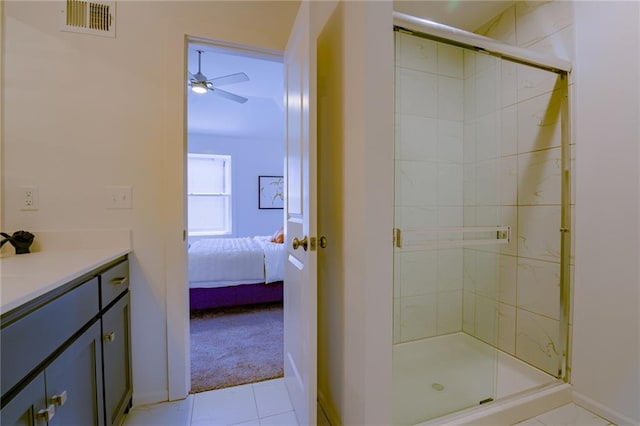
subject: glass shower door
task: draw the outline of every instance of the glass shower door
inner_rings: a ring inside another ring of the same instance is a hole
[[[502,197],[512,196],[509,191],[514,182],[502,182],[503,178],[514,178],[513,162],[501,161],[501,59],[436,41],[396,32],[396,92],[394,262],[394,424],[413,424],[492,400],[495,396],[496,370],[496,345],[499,317],[497,306],[501,268],[501,253],[513,247],[511,231],[515,223],[509,209],[502,208]]]

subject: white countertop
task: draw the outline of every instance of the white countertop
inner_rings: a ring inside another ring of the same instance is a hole
[[[4,313],[9,311],[99,267],[130,252],[130,248],[123,247],[119,248],[85,248],[45,251],[8,257],[0,259],[0,313]]]

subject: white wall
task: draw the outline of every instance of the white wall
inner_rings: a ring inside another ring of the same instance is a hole
[[[337,424],[354,425],[391,425],[391,365],[393,278],[392,274],[393,174],[393,37],[391,30],[391,2],[341,2],[320,37],[319,98],[320,105],[318,149],[319,153],[319,234],[328,236],[329,246],[318,258],[319,282],[319,394],[330,406],[331,415],[336,418]]]
[[[576,152],[576,258],[573,345],[573,380],[575,396],[578,402],[597,411],[618,424],[640,424],[640,276],[638,268],[640,253],[638,236],[640,231],[639,185],[639,70],[639,4],[635,2],[580,2],[575,4],[575,28],[576,50],[575,73],[576,94],[574,99]]]
[[[274,135],[263,139],[249,138],[235,138],[209,134],[188,133],[188,153],[204,153],[224,155],[232,155],[233,237],[239,237],[261,235],[271,235],[283,225],[283,210],[265,209],[258,209],[258,176],[283,176],[284,146],[284,131],[279,131]],[[198,237],[189,237],[190,242]]]
[[[184,190],[184,158],[186,150],[185,107],[185,34],[268,49],[283,50],[298,6],[296,2],[257,1],[253,2],[144,2],[117,2],[117,35],[115,39],[59,32],[59,2],[20,2],[4,1],[2,98],[3,104],[3,180],[2,184],[3,230],[32,229],[55,230],[91,228],[132,228],[133,250],[131,269],[134,402],[141,403],[183,397],[188,385],[188,348],[183,336],[188,336],[185,245],[182,241],[182,231],[185,227]],[[133,189],[133,210],[107,210],[104,206],[106,185],[131,185]],[[19,211],[17,188],[21,185],[35,185],[39,188],[40,210],[32,212]]]

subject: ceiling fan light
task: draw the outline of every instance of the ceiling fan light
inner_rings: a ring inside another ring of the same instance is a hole
[[[208,87],[205,82],[200,82],[198,83],[193,83],[191,88],[192,92],[196,93],[197,94],[203,94],[207,93],[208,89]]]

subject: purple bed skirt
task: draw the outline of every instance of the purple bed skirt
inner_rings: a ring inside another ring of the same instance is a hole
[[[267,284],[262,283],[258,284],[251,284],[214,288],[190,288],[190,310],[198,310],[238,306],[264,303],[283,302],[283,282],[279,281]]]

